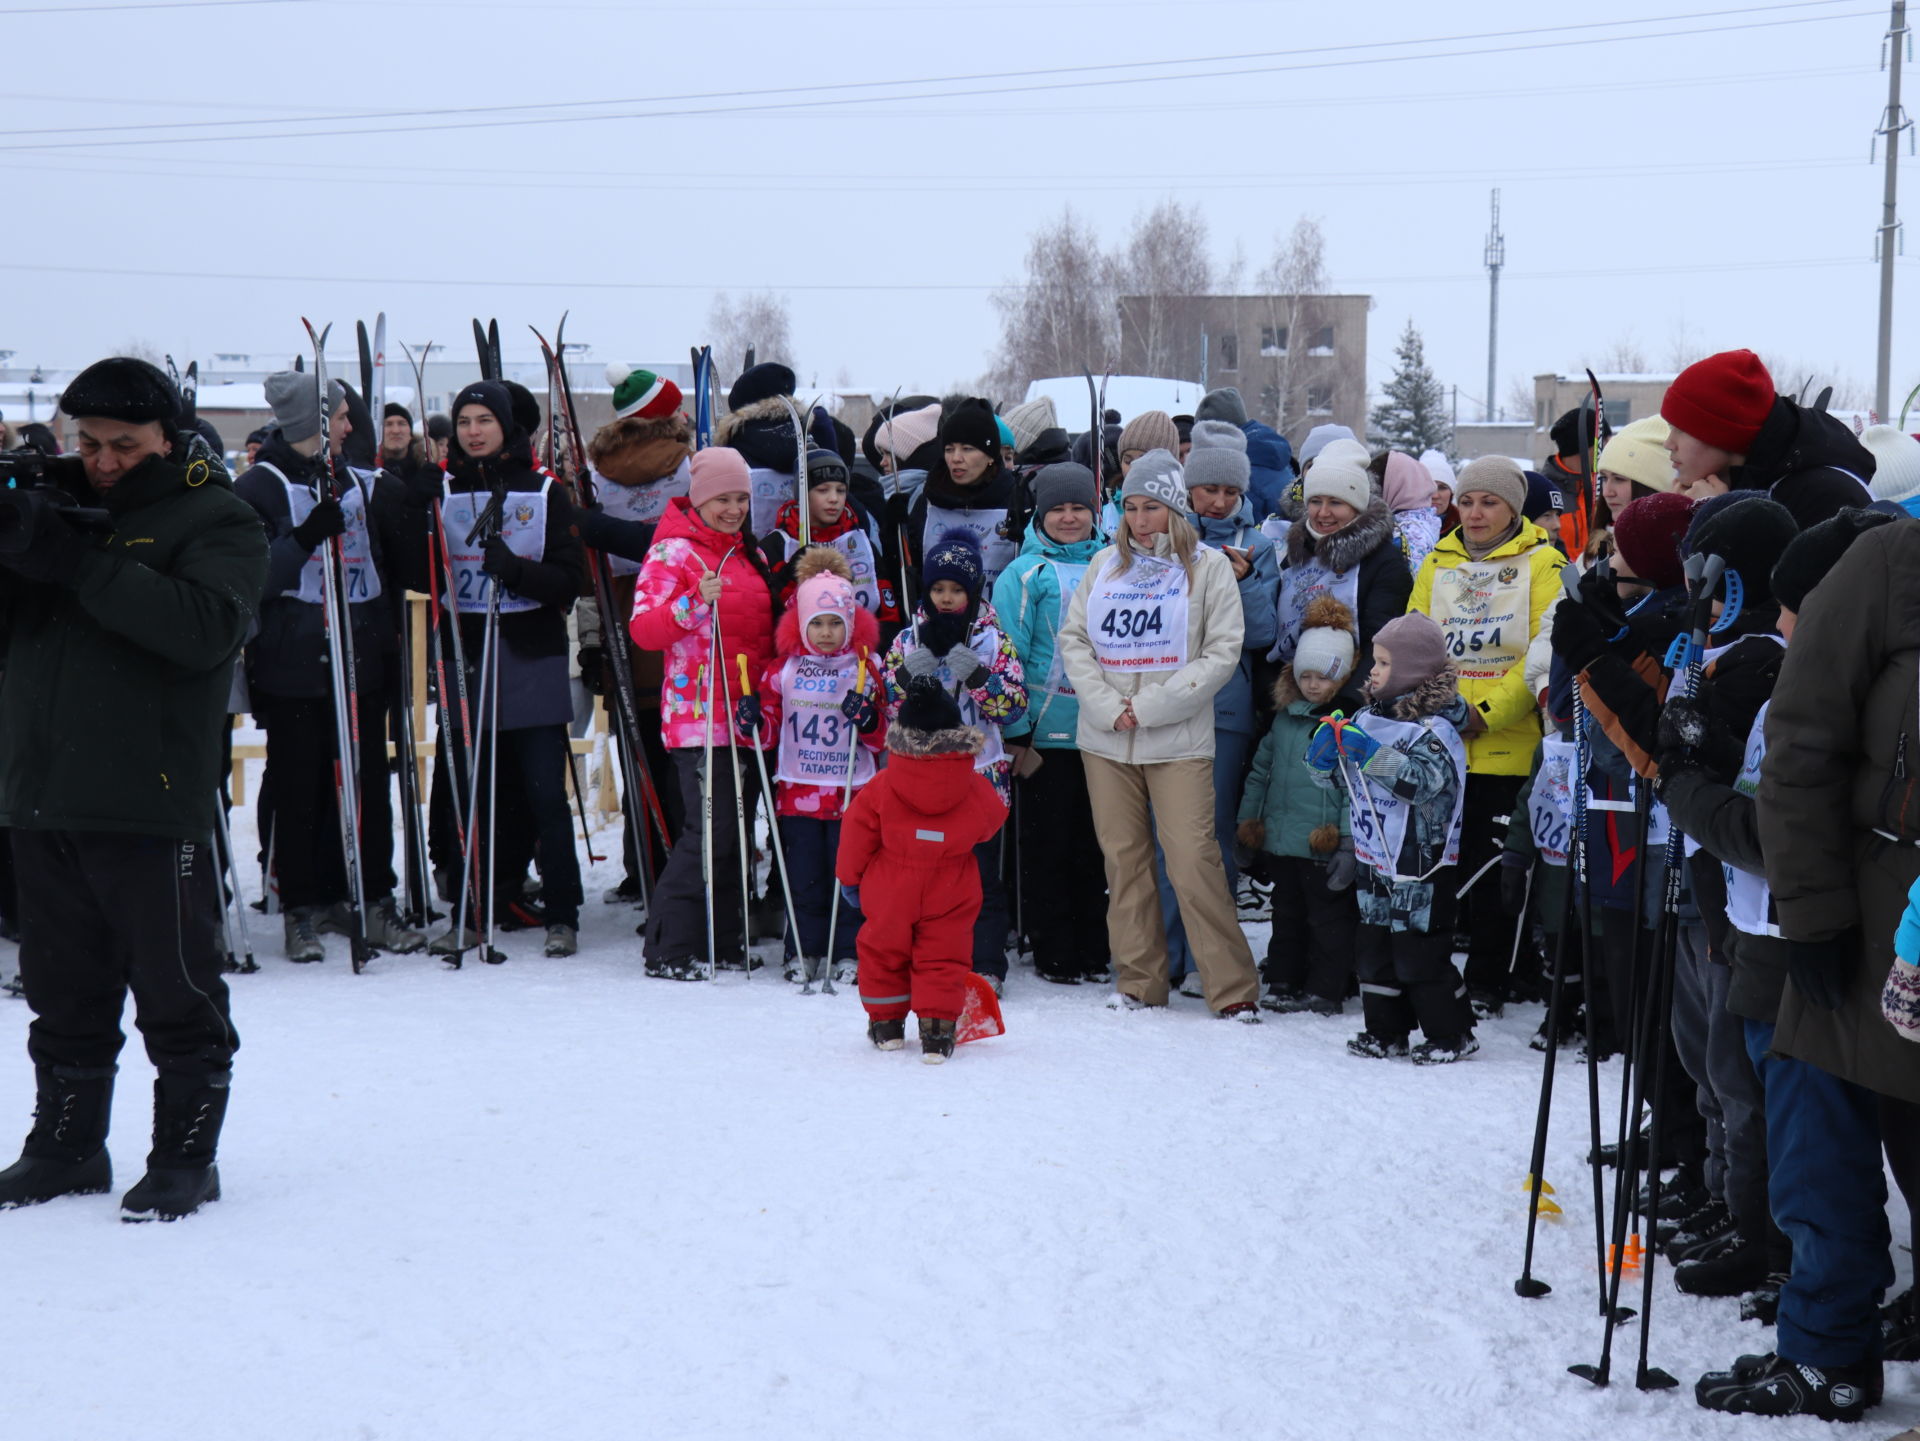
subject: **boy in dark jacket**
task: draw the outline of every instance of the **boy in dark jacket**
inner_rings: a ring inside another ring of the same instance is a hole
[[[924,1062],[936,1065],[951,1056],[972,966],[973,930],[983,895],[973,849],[998,833],[1008,813],[991,784],[974,767],[984,741],[978,729],[963,726],[956,704],[936,680],[913,680],[888,732],[889,763],[855,799],[843,823],[836,873],[848,899],[865,917],[857,942],[859,991],[870,1020],[867,1035],[879,1050],[902,1049],[907,1011],[918,1015]]]

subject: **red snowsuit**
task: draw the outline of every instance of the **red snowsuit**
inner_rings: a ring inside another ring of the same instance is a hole
[[[921,732],[897,726],[888,733],[889,764],[855,798],[843,824],[836,871],[841,884],[860,887],[863,922],[857,941],[859,992],[871,1019],[904,1019],[910,1010],[923,1019],[959,1020],[966,997],[966,976],[972,970],[973,930],[983,897],[973,848],[997,834],[1008,815],[991,783],[973,768],[981,738],[973,730]]]

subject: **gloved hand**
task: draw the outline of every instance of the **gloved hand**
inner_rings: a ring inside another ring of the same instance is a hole
[[[1363,767],[1380,748],[1380,743],[1364,731],[1357,723],[1347,722],[1334,728],[1340,751],[1347,762],[1357,767]]]
[[[60,505],[42,505],[34,521],[34,532],[26,550],[0,557],[0,562],[27,579],[49,584],[71,584],[87,551],[93,548],[87,538],[59,514]]]
[[[940,666],[940,657],[923,645],[908,651],[904,656],[903,665],[910,677],[917,679],[933,678]]]
[[[1789,941],[1789,972],[1793,985],[1810,1004],[1827,1011],[1837,1010],[1845,999],[1852,979],[1860,964],[1862,939],[1860,929],[1854,927],[1832,938],[1819,941]]]
[[[749,739],[756,738],[764,728],[765,724],[762,706],[757,696],[747,695],[737,700],[735,708],[735,724],[740,733]]]
[[[512,552],[503,538],[494,535],[484,543],[482,571],[510,590],[520,576],[523,560]]]
[[[312,551],[323,543],[346,532],[346,520],[339,502],[330,496],[317,502],[304,520],[291,528],[291,535],[305,550]]]
[[[944,657],[956,646],[964,643],[969,627],[964,615],[935,612],[926,617],[918,626],[918,637],[921,645],[930,650],[935,656]]]
[[[1528,882],[1531,868],[1527,857],[1511,851],[1503,851],[1500,860],[1499,889],[1503,908],[1509,916],[1520,917],[1527,907],[1529,892]]]
[[[583,645],[578,649],[577,658],[582,685],[592,695],[604,697],[606,690],[605,653],[598,645]]]
[[[1910,1041],[1920,1042],[1920,965],[1896,958],[1890,970],[1881,998],[1882,1014],[1899,1035]]]
[[[1354,884],[1357,868],[1357,862],[1351,839],[1344,839],[1339,848],[1330,855],[1327,864],[1326,884],[1328,889],[1335,892],[1347,890]]]
[[[1337,765],[1340,751],[1334,726],[1331,721],[1323,721],[1311,737],[1305,759],[1308,766],[1323,773],[1331,773]]]
[[[1593,605],[1575,603],[1570,599],[1562,599],[1555,608],[1550,642],[1553,652],[1576,674],[1586,669],[1609,651],[1612,639],[1622,628]]]
[[[418,508],[427,508],[442,498],[445,473],[437,465],[422,468],[404,483],[404,494],[407,503]]]
[[[861,736],[871,734],[878,726],[879,710],[871,695],[855,689],[844,696],[840,706],[841,714]]]
[[[986,684],[990,674],[989,668],[974,656],[972,669],[959,679],[964,689],[978,689]],[[964,663],[967,657],[963,655],[961,659],[954,667],[957,673],[959,665]]]
[[[860,887],[843,885],[839,889],[840,898],[847,905],[855,911],[860,911]]]
[[[1263,821],[1257,818],[1239,821],[1235,833],[1238,843],[1252,851],[1262,850],[1266,834],[1266,829]]]

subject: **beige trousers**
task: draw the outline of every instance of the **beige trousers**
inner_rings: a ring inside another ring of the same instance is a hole
[[[1166,934],[1155,876],[1154,845],[1156,830],[1209,1006],[1217,1013],[1231,1006],[1257,1001],[1258,985],[1255,963],[1227,887],[1215,830],[1212,760],[1207,757],[1131,766],[1082,752],[1094,823],[1103,850],[1109,894],[1109,942],[1119,990],[1150,1005],[1165,1005],[1169,992]]]

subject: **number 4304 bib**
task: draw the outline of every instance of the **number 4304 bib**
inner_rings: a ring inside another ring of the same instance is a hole
[[[1462,679],[1499,679],[1524,657],[1530,639],[1531,566],[1527,555],[1523,554],[1439,569],[1433,579],[1432,616],[1440,626],[1455,667]]]
[[[1089,593],[1086,616],[1089,634],[1097,661],[1106,669],[1138,673],[1179,670],[1187,663],[1190,590],[1185,569],[1177,563],[1136,555],[1124,576],[1108,570]]]

